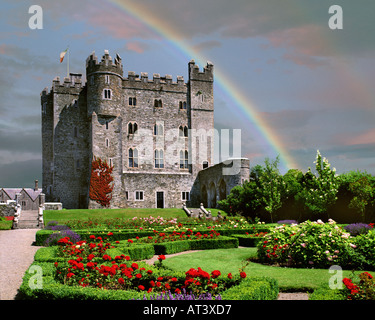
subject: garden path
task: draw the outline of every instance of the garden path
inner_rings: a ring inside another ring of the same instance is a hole
[[[33,261],[35,253],[40,247],[32,245],[35,240],[35,236],[37,229],[15,229],[11,230],[0,230],[0,300],[12,300],[16,299],[18,289],[22,283],[23,277],[26,271]]]

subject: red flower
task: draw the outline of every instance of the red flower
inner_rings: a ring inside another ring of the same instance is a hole
[[[233,277],[231,273],[228,273],[228,278],[231,279],[233,278],[231,277]]]
[[[96,238],[95,235],[90,235],[89,239],[90,238],[91,239],[95,239]]]
[[[145,288],[143,285],[140,285],[139,284],[138,289],[142,291],[146,289]]]
[[[148,275],[149,274],[152,274],[154,272],[151,270],[147,270]]]
[[[128,239],[128,243],[133,243],[133,240],[132,239]]]
[[[142,274],[139,273],[135,276],[139,279],[143,278],[142,277]]]
[[[156,286],[159,287],[161,286],[161,282],[157,281],[159,282],[156,282]]]
[[[69,272],[66,277],[68,278],[72,278],[70,277],[74,276],[74,274],[70,272]]]
[[[137,263],[133,263],[131,266],[131,268],[136,269],[138,269],[138,264]]]
[[[122,278],[119,278],[118,281],[119,284],[124,284],[125,282],[126,281]]]
[[[245,272],[240,272],[240,277],[242,278],[246,278],[246,276],[247,276]]]
[[[158,260],[162,261],[160,260],[164,260],[167,258],[163,255],[159,255],[158,258]]]
[[[214,279],[220,276],[221,274],[221,272],[219,270],[215,270],[211,272],[212,278]]]

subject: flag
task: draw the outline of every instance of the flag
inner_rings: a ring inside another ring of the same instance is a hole
[[[60,63],[62,63],[66,53],[67,53],[68,49],[66,49],[66,50],[60,53]]]

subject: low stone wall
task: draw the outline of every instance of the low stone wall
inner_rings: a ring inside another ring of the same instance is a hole
[[[58,202],[45,202],[44,205],[44,210],[62,210],[62,203]]]

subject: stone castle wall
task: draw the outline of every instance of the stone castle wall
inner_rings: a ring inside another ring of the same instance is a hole
[[[142,72],[140,76],[131,71],[124,77],[121,57],[117,55],[114,60],[106,50],[100,61],[93,52],[86,61],[86,84],[82,83],[81,74],[72,74],[61,83],[59,78],[54,79],[50,93],[46,88],[41,95],[42,113],[43,167],[43,191],[46,195],[46,200],[62,202],[65,208],[97,207],[98,205],[88,200],[91,161],[95,157],[100,157],[113,167],[114,186],[111,207],[154,207],[158,206],[171,207],[180,207],[183,201],[193,204],[199,204],[201,190],[197,176],[205,165],[213,166],[214,108],[213,83],[213,66],[210,62],[202,70],[191,60],[188,65],[189,79],[185,84],[183,77],[179,76],[173,81],[172,76],[155,74],[149,79],[148,74]],[[181,155],[188,156],[188,166],[181,160]],[[135,191],[142,192],[142,199],[136,199]],[[133,155],[136,148],[137,158]],[[138,166],[134,165],[136,159]]]

